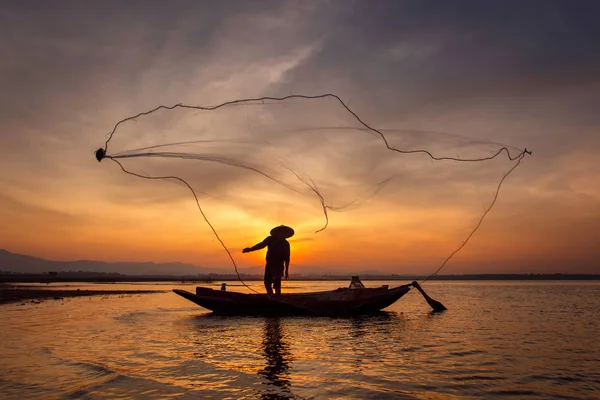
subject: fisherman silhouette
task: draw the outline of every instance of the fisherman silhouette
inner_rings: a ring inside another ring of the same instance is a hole
[[[242,249],[243,253],[251,252],[257,250],[267,247],[266,261],[264,278],[264,282],[266,290],[269,295],[273,295],[273,288],[277,295],[281,294],[281,280],[285,275],[285,279],[289,279],[290,248],[290,244],[286,239],[294,236],[294,230],[290,227],[281,225],[274,228],[270,231],[270,235],[261,242],[251,247]]]

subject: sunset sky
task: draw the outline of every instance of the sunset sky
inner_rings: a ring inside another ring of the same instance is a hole
[[[124,174],[112,160],[96,161],[94,155],[118,121],[165,104],[213,105],[235,99],[271,96],[336,94],[367,123],[386,132],[398,147],[433,149],[443,155],[489,155],[489,141],[509,147],[516,155],[523,147],[533,151],[505,181],[497,203],[466,247],[444,268],[443,273],[600,273],[600,23],[600,3],[591,1],[336,1],[3,1],[0,5],[0,249],[49,259],[76,260],[182,262],[233,270],[229,259],[198,212],[192,194],[180,184],[145,180]],[[198,190],[200,204],[241,267],[261,265],[264,253],[241,254],[241,249],[261,241],[273,225],[293,225],[291,272],[322,270],[348,272],[431,273],[465,240],[492,199],[495,185],[513,164],[504,157],[488,165],[440,164],[419,156],[388,154],[379,139],[364,131],[332,100],[233,107],[213,113],[173,111],[122,125],[109,146],[109,153],[184,140],[212,140],[203,147],[185,147],[185,151],[231,157],[243,164],[258,166],[261,172],[280,174],[279,161],[292,164],[316,182],[333,204],[357,203],[341,212],[331,212],[328,229],[315,233],[325,223],[317,197],[292,191],[250,171],[200,160],[175,160],[171,166],[156,159],[134,160],[128,165],[138,173],[181,174]],[[288,173],[280,179],[303,191],[301,183]],[[377,181],[394,178],[378,191]]]

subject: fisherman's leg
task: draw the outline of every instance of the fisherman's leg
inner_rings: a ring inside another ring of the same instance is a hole
[[[276,294],[279,295],[281,294],[281,282],[283,278],[284,272],[284,264],[282,263],[278,263],[274,268],[274,272],[275,274],[273,278],[273,284],[275,291]]]
[[[281,281],[280,279],[278,280],[274,280],[273,282],[273,286],[277,295],[280,295],[281,293]]]
[[[272,295],[273,293],[272,287],[270,282],[265,281],[264,283],[266,290],[267,294]]]
[[[273,294],[272,285],[272,276],[271,271],[269,266],[267,265],[265,268],[264,283],[266,290],[267,294],[271,295]]]

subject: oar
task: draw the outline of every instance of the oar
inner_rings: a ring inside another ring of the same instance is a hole
[[[412,286],[416,288],[423,296],[427,302],[432,308],[434,312],[439,312],[447,310],[447,308],[441,303],[440,302],[433,299],[426,294],[417,281],[413,281]]]

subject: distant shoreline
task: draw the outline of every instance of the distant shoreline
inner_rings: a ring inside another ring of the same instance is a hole
[[[108,283],[147,282],[169,282],[204,283],[239,280],[237,275],[229,274],[187,275],[182,276],[172,275],[130,275],[84,272],[62,272],[55,274],[0,274],[0,283],[48,283],[75,282]],[[591,281],[600,280],[600,274],[466,274],[464,275],[441,275],[430,278],[431,281],[568,281],[578,280]],[[427,276],[415,275],[392,275],[360,275],[360,279],[364,281],[404,281],[423,280]],[[309,275],[292,275],[290,280],[313,281],[345,281],[351,279],[351,275],[325,275],[321,276]],[[240,275],[244,281],[262,281],[264,277],[256,275]]]
[[[122,295],[132,295],[156,293],[167,292],[163,290],[82,290],[78,289],[66,290],[59,289],[55,290],[49,289],[27,288],[17,288],[9,285],[5,287],[0,287],[0,305],[18,302],[31,302],[38,303],[47,300],[61,300],[72,297],[97,296]]]

